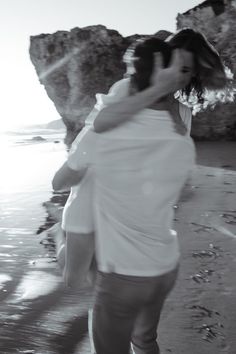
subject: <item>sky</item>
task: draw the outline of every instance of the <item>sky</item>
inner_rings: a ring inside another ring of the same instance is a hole
[[[136,33],[143,34],[152,34],[162,29],[176,31],[176,17],[178,13],[182,13],[199,4],[202,0],[121,0],[115,1],[109,0],[0,0],[0,44],[1,48],[0,71],[1,118],[0,131],[13,129],[21,125],[27,125],[42,124],[60,118],[52,102],[48,97],[44,88],[39,82],[33,66],[29,57],[29,36],[45,33],[53,33],[59,30],[69,30],[75,27],[81,27],[100,24],[104,25],[108,28],[118,30],[122,36],[128,36]]]

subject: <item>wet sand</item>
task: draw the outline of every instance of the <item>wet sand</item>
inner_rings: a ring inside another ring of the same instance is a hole
[[[198,165],[183,192],[177,209],[175,222],[179,237],[182,255],[180,272],[178,281],[174,290],[167,301],[163,313],[159,332],[163,353],[185,354],[189,353],[198,354],[214,354],[223,353],[232,354],[236,353],[236,299],[235,295],[236,291],[236,199],[236,143],[215,143],[197,143]]]
[[[197,144],[198,164],[184,189],[177,207],[175,225],[179,235],[182,257],[178,283],[168,299],[163,312],[159,329],[159,340],[163,354],[216,354],[221,353],[236,354],[236,299],[235,295],[236,291],[236,215],[235,189],[236,181],[236,142],[202,142]],[[37,230],[46,220],[42,209],[38,216],[34,216],[34,224],[24,228],[20,227],[16,217],[10,228],[8,224],[0,229],[1,240],[0,249],[0,353],[70,354],[74,353],[85,354],[90,353],[87,322],[88,310],[92,305],[92,293],[90,288],[80,291],[66,289],[62,282],[59,270],[55,261],[53,243],[41,234],[35,235]],[[26,212],[26,219],[30,217],[30,211]]]

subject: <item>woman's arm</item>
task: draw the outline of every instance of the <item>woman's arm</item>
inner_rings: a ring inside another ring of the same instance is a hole
[[[170,93],[176,92],[177,90],[181,88],[181,83],[184,73],[181,72],[182,63],[179,51],[177,49],[174,54],[172,63],[170,67],[163,69],[162,67],[160,54],[155,57],[155,68],[151,80],[151,86],[148,88],[131,96],[120,99],[119,101],[104,108],[98,113],[94,121],[94,130],[97,132],[101,132],[113,128],[129,119],[139,111],[147,107],[162,97]]]

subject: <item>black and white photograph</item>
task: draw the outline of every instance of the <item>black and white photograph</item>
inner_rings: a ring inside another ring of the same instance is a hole
[[[0,0],[1,84],[0,161],[0,354],[236,354],[236,61],[236,0],[146,0],[99,0]]]

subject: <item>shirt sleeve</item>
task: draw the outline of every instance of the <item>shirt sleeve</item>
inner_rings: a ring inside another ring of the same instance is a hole
[[[96,94],[97,104],[96,102],[95,108],[100,111],[100,110],[109,105],[117,102],[121,99],[128,96],[129,92],[130,81],[129,77],[124,79],[120,80],[113,84],[110,89],[108,93],[109,94]]]
[[[96,143],[96,133],[91,129],[86,129],[84,128],[83,130],[76,139],[69,153],[67,161],[68,167],[76,171],[78,171],[89,167],[94,164],[95,159],[94,156],[96,149],[95,145]]]

